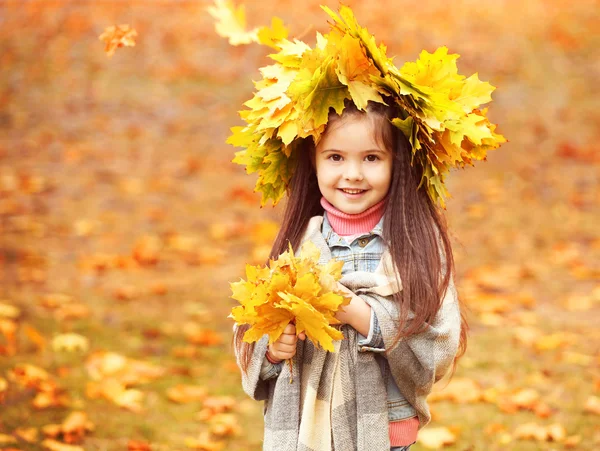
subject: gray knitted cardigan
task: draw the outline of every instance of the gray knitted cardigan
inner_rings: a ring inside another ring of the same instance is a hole
[[[332,353],[316,347],[308,340],[298,341],[291,374],[289,365],[284,365],[278,378],[263,380],[259,377],[268,342],[267,334],[256,343],[251,362],[246,373],[242,372],[242,383],[244,391],[255,400],[264,400],[264,450],[273,451],[390,451],[386,385],[374,352],[358,350],[358,332],[348,324],[341,327],[345,339],[335,342],[336,352]],[[443,299],[442,306],[434,320],[424,332],[401,340],[390,349],[397,332],[398,309],[390,294],[402,288],[398,277],[391,276],[391,256],[386,251],[377,270],[373,273],[358,271],[346,275],[339,281],[367,302],[376,314],[384,340],[386,361],[402,394],[417,412],[421,429],[431,418],[426,399],[434,384],[447,372],[457,351],[460,332],[460,315],[456,292],[452,279]],[[314,216],[310,221],[302,241],[310,240],[321,250],[320,263],[324,264],[333,257],[321,233],[322,216]]]

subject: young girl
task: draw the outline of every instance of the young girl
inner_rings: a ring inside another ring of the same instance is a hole
[[[235,351],[242,373],[244,391],[257,400],[264,400],[265,425],[264,450],[292,450],[407,450],[417,440],[417,431],[431,420],[426,398],[432,387],[450,368],[454,359],[464,351],[466,343],[466,325],[462,319],[453,279],[454,266],[451,246],[443,216],[423,187],[419,188],[422,172],[411,164],[411,147],[404,135],[389,119],[400,116],[393,102],[379,103],[369,102],[366,111],[359,111],[351,101],[346,101],[342,115],[330,114],[325,130],[316,146],[312,138],[299,140],[294,151],[298,156],[281,228],[271,252],[271,258],[276,258],[288,248],[289,241],[297,252],[303,242],[310,240],[321,249],[321,264],[332,258],[344,261],[339,288],[351,294],[351,303],[337,314],[345,338],[336,343],[336,353],[331,353],[316,347],[302,334],[297,338],[294,324],[289,324],[280,339],[268,346],[268,335],[253,345],[242,342],[245,326],[235,328]],[[285,359],[293,359],[292,370],[284,364]]]
[[[506,141],[485,115],[494,87],[474,74],[467,78],[457,72],[456,56],[443,46],[431,53],[422,50],[419,59],[397,68],[386,54],[386,46],[359,25],[351,9],[342,5],[338,14],[322,6],[333,21],[328,35],[318,34],[314,49],[297,39],[268,41],[277,51],[269,56],[275,63],[260,69],[263,79],[255,83],[256,91],[240,115],[247,125],[233,128],[228,143],[244,148],[232,161],[245,165],[247,172],[260,172],[255,190],[277,203],[287,192],[288,198],[281,228],[269,256],[276,260],[291,244],[296,253],[307,240],[319,248],[321,265],[334,258],[344,262],[339,289],[347,292],[352,301],[337,314],[343,339],[334,342],[334,353],[316,347],[289,323],[280,339],[269,345],[268,334],[252,345],[242,341],[247,326],[234,327],[235,351],[244,389],[255,400],[264,400],[264,449],[276,451],[372,451],[405,450],[415,443],[418,431],[432,419],[425,398],[465,349],[467,328],[461,313],[453,280],[454,261],[446,224],[437,202],[448,196],[443,180],[449,169],[485,159],[486,153]]]

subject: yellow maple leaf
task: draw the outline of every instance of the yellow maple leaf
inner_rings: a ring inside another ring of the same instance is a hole
[[[378,91],[370,84],[370,75],[375,75],[375,73],[371,68],[372,65],[366,55],[364,49],[359,40],[352,37],[346,34],[341,38],[339,56],[336,72],[341,83],[346,85],[355,104],[360,109],[365,109],[369,100],[380,103],[384,103],[382,98]],[[333,31],[330,35],[330,40],[332,39]]]
[[[1,405],[4,401],[5,395],[8,388],[8,383],[5,378],[0,377],[0,403]]]
[[[305,300],[297,296],[288,293],[278,292],[283,301],[277,304],[278,307],[288,310],[294,315],[296,327],[296,333],[299,334],[305,332],[307,336],[313,343],[318,344],[326,350],[332,352],[334,351],[333,340],[339,340],[343,338],[343,334],[340,331],[329,326],[327,317]]]
[[[85,337],[81,335],[74,333],[68,333],[64,334],[60,334],[53,338],[52,343],[52,347],[55,352],[61,352],[65,351],[68,352],[81,351],[86,352],[89,348],[89,340]]]
[[[451,445],[455,443],[457,439],[456,434],[446,427],[433,427],[431,428],[427,428],[419,432],[419,436],[418,443],[422,445],[423,447],[431,449],[438,449],[447,445]]]
[[[15,319],[19,317],[21,313],[20,309],[12,305],[2,302],[0,302],[0,317],[8,318],[11,319]]]
[[[180,404],[204,400],[207,396],[207,389],[202,386],[179,384],[168,389],[166,393],[168,399],[172,401]]]
[[[225,446],[225,442],[216,440],[213,438],[213,434],[209,431],[204,431],[196,438],[189,437],[185,439],[185,445],[189,448],[195,449],[201,451],[221,451]]]
[[[257,35],[258,43],[269,46],[277,50],[280,48],[278,44],[282,40],[287,38],[289,33],[288,29],[284,26],[283,21],[277,17],[273,17],[271,23],[271,27],[264,26],[259,29]]]
[[[288,92],[296,102],[303,106],[304,112],[302,119],[303,128],[317,128],[326,124],[328,120],[329,113],[329,109],[333,108],[337,114],[341,114],[344,108],[344,103],[345,99],[350,99],[350,95],[347,87],[340,82],[335,70],[336,67],[334,57],[327,57],[326,61],[321,65],[317,67],[314,71],[307,67],[301,70],[296,78],[290,85]]]
[[[105,30],[99,37],[99,39],[105,42],[105,51],[108,57],[112,56],[117,48],[125,46],[135,46],[135,39],[137,36],[137,31],[126,24],[115,26],[108,26]]]
[[[41,446],[46,450],[51,451],[84,451],[84,448],[79,446],[66,444],[56,440],[50,439],[46,439],[41,442]]]
[[[215,0],[214,6],[208,7],[207,9],[210,15],[216,20],[215,25],[215,31],[219,36],[227,38],[230,44],[235,46],[243,44],[249,44],[253,42],[258,42],[258,29],[246,30],[246,18],[244,4],[236,8],[231,0]]]
[[[269,265],[262,267],[247,265],[246,270],[247,281],[242,280],[231,284],[232,297],[242,304],[233,308],[229,316],[238,324],[247,324],[251,326],[246,332],[243,339],[247,342],[256,342],[267,333],[270,344],[277,340],[290,322],[295,322],[297,335],[304,332],[313,343],[330,351],[334,351],[333,340],[343,339],[342,332],[330,326],[340,322],[334,316],[340,307],[348,304],[350,300],[337,290],[336,281],[340,278],[343,262],[331,261],[324,265],[319,265],[320,252],[312,242],[308,241],[301,247],[300,256],[295,256],[291,248],[276,259],[270,260]]]

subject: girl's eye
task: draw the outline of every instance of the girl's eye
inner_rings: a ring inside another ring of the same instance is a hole
[[[330,159],[333,161],[337,161],[335,162],[341,161],[341,155],[337,154],[333,154],[329,156],[329,160]]]
[[[380,158],[376,155],[369,155],[365,158],[370,162],[374,162],[378,160]]]

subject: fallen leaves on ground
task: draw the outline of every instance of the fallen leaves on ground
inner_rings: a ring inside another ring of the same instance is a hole
[[[251,90],[252,70],[264,65],[268,47],[231,46],[214,32],[214,18],[197,2],[96,2],[26,2],[5,2],[0,38],[2,67],[10,67],[10,77],[0,77],[0,211],[2,295],[0,299],[0,449],[88,449],[102,445],[133,449],[185,448],[202,450],[261,449],[263,405],[244,395],[230,346],[231,321],[225,318],[235,303],[227,298],[228,282],[243,274],[245,263],[265,264],[283,211],[256,207],[261,196],[253,191],[253,180],[231,162],[233,150],[224,142],[234,117]],[[467,352],[449,386],[441,380],[431,397],[433,420],[421,433],[443,426],[456,436],[451,449],[568,449],[588,451],[599,449],[600,339],[596,320],[600,307],[600,280],[598,111],[591,95],[597,85],[595,16],[592,2],[572,2],[567,9],[560,0],[489,2],[484,10],[460,0],[449,9],[447,2],[433,1],[423,5],[400,0],[380,9],[355,1],[355,14],[396,56],[395,63],[412,60],[427,45],[419,28],[430,23],[439,39],[497,86],[495,117],[512,142],[474,170],[455,171],[447,177],[453,194],[445,210],[453,237],[457,288],[471,326]],[[275,45],[286,33],[276,14],[291,24],[288,40],[309,38],[327,29],[318,1],[253,3],[237,0],[233,9],[246,4],[246,23],[240,32],[256,32]],[[84,411],[96,423],[76,445],[43,434],[46,423],[62,424],[70,413]],[[74,332],[88,339],[89,350],[73,352],[52,350],[53,337]],[[99,44],[98,37],[108,24],[129,22],[128,32],[115,29]],[[137,40],[132,30],[145,38],[130,49],[118,50],[128,39]],[[548,441],[562,436],[548,427],[561,424],[567,436],[560,442]],[[141,368],[133,362],[142,361],[165,372]],[[99,46],[106,46],[117,55],[109,60]]]
[[[105,51],[108,57],[112,57],[117,48],[125,46],[135,46],[135,39],[137,36],[137,31],[129,26],[128,24],[124,24],[120,25],[107,27],[103,33],[99,37],[105,44]]]
[[[448,428],[444,427],[430,427],[422,429],[419,433],[417,442],[426,448],[431,449],[439,449],[445,446],[454,444],[457,439],[457,435]]]
[[[167,390],[167,395],[168,399],[174,402],[179,403],[187,403],[191,402],[202,401],[208,396],[208,392],[206,388],[201,386],[195,386],[178,384],[177,386],[172,387]]]
[[[566,430],[561,424],[555,423],[548,425],[541,425],[533,422],[529,422],[524,424],[519,425],[514,432],[515,438],[523,440],[532,440],[544,442],[548,441],[555,442],[561,442],[565,440],[566,436]]]
[[[7,375],[9,380],[22,388],[33,389],[35,395],[30,404],[37,409],[44,409],[58,407],[67,407],[70,403],[70,398],[64,388],[60,387],[52,376],[43,369],[34,365],[26,364],[19,364],[8,371]]]

